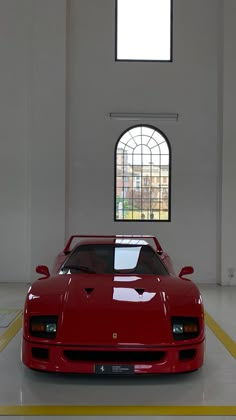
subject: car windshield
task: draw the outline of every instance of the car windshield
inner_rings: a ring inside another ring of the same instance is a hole
[[[168,272],[159,257],[149,245],[133,245],[121,244],[95,244],[79,245],[68,258],[60,270],[60,274],[69,274],[81,272],[94,273],[127,274],[151,274],[168,275]]]

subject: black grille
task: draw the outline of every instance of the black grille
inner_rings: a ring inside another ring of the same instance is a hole
[[[72,361],[87,361],[97,363],[106,363],[104,362],[118,363],[122,362],[127,363],[132,363],[139,362],[137,363],[154,362],[159,361],[165,357],[165,352],[161,351],[156,352],[154,351],[93,351],[86,351],[64,350],[64,356],[68,359]]]
[[[45,360],[49,358],[49,353],[48,349],[36,347],[33,347],[32,350],[32,355],[34,358],[41,359]]]
[[[194,349],[190,349],[186,350],[182,350],[179,352],[179,356],[180,360],[190,360],[194,358],[196,353],[196,350]]]

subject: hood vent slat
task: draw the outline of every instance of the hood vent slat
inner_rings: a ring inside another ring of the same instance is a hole
[[[143,294],[145,290],[144,288],[135,288],[135,289],[139,295],[143,295]]]
[[[94,290],[94,288],[85,287],[87,288],[84,289],[87,295],[90,295]]]

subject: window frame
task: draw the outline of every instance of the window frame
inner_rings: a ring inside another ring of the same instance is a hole
[[[117,56],[117,50],[118,44],[117,40],[118,36],[118,1],[120,0],[115,0],[115,61],[118,62],[161,62],[166,63],[173,62],[173,0],[170,0],[170,12],[171,10],[170,17],[170,58],[169,60],[159,59],[131,59],[133,58],[127,59],[119,59]]]
[[[123,222],[128,223],[126,222],[157,223],[162,223],[171,222],[171,189],[172,181],[171,183],[172,161],[172,155],[171,148],[169,140],[164,132],[158,128],[149,124],[142,123],[133,125],[125,129],[121,134],[116,142],[114,152],[114,163],[115,161],[114,170],[114,222]],[[164,138],[167,144],[169,152],[169,162],[168,171],[169,175],[168,194],[168,219],[141,219],[143,218],[137,219],[118,219],[116,215],[117,210],[116,206],[117,196],[117,151],[119,143],[122,138],[125,134],[133,129],[139,127],[146,127],[156,131]]]

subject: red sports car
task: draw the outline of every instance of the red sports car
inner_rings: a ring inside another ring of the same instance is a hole
[[[43,276],[32,284],[28,292],[25,303],[22,348],[22,359],[24,364],[30,368],[47,371],[101,374],[143,374],[172,373],[196,370],[202,366],[204,358],[205,336],[202,298],[196,285],[185,277],[193,272],[193,267],[183,267],[178,276],[174,273],[170,257],[163,250],[156,237],[150,236],[122,235],[96,236],[74,235],[69,240],[63,252],[58,255],[51,274],[46,266],[38,266],[35,270]],[[76,239],[76,246],[71,246]]]

